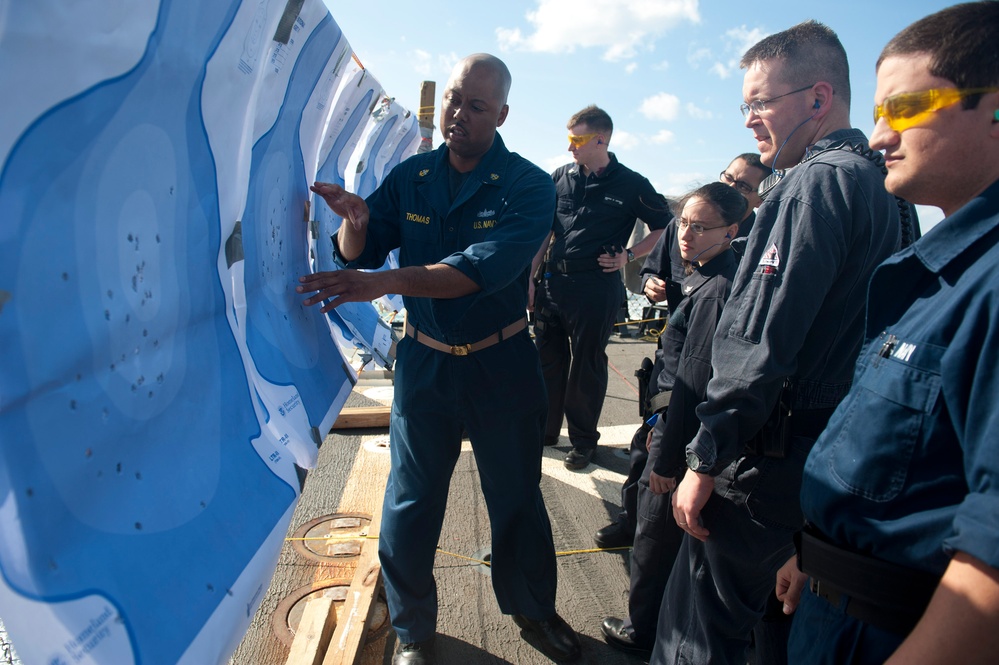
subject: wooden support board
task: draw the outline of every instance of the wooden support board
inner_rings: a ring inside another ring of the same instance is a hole
[[[362,542],[362,550],[344,606],[321,665],[353,665],[358,661],[367,632],[369,621],[381,583],[381,570],[378,553],[378,540],[369,539]],[[369,529],[369,536],[379,534],[382,510],[380,503],[373,516]],[[384,489],[386,478],[381,478],[381,484]]]
[[[357,559],[347,597],[340,610],[340,621],[334,602],[326,595],[310,597],[306,604],[287,659],[286,665],[352,665],[358,662],[364,644],[368,625],[381,583],[377,536],[380,531],[382,500],[390,466],[387,451],[375,452],[362,448],[345,487],[340,507],[340,512],[367,512],[372,515],[366,538],[362,541],[360,554]],[[319,585],[329,577],[328,566],[319,565],[314,577],[314,584]]]
[[[436,99],[436,85],[434,81],[423,81],[420,88],[420,107],[418,115],[418,122],[421,127],[433,129],[434,125],[434,114]]]
[[[338,416],[331,429],[348,429],[371,428],[388,427],[390,418],[391,406],[384,406],[362,407],[343,408]]]

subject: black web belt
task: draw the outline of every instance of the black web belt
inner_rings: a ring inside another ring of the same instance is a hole
[[[814,594],[836,607],[842,607],[846,614],[871,625],[904,636],[911,632],[923,614],[939,582],[938,576],[842,548],[829,542],[812,527],[806,526],[805,530],[795,535],[799,568],[810,577],[810,588]]]
[[[596,257],[592,258],[551,260],[545,264],[545,271],[551,273],[569,274],[572,273],[596,270],[601,268]]]

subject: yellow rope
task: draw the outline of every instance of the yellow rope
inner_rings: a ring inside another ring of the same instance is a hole
[[[362,539],[373,540],[377,540],[379,536],[373,536],[365,534],[354,536],[305,537],[288,537],[284,539],[287,541],[310,541],[314,540],[333,541],[344,541]],[[610,548],[597,548],[581,549],[562,551],[557,551],[556,556],[561,557],[584,554],[630,550],[632,546],[622,546]],[[481,565],[490,566],[490,562],[462,555],[437,548],[436,551],[442,554]]]
[[[661,318],[649,318],[651,319],[633,320],[629,320],[622,322],[615,323],[614,326],[619,326],[644,323],[656,321],[661,321]]]

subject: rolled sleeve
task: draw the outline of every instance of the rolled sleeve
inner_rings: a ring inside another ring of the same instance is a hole
[[[942,369],[945,401],[956,422],[961,424],[955,432],[963,454],[964,470],[968,493],[958,505],[953,527],[955,532],[944,541],[944,552],[952,556],[955,551],[965,552],[994,567],[999,568],[999,445],[995,434],[999,429],[999,375],[994,371],[999,363],[999,325],[993,322],[994,313],[983,302],[976,312],[965,310],[966,320],[962,329],[967,334],[956,336],[944,359]],[[984,333],[981,343],[975,343],[973,338]]]
[[[534,173],[526,173],[509,187],[504,208],[498,218],[497,227],[487,241],[471,244],[462,251],[444,258],[439,262],[454,267],[479,285],[483,295],[493,294],[503,289],[520,276],[530,265],[542,242],[547,236],[555,207],[555,194],[554,185],[548,176],[539,170]]]

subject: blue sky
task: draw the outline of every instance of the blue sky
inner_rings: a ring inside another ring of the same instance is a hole
[[[464,55],[484,50],[505,60],[513,75],[509,117],[500,131],[509,147],[549,171],[568,161],[565,123],[571,114],[592,102],[608,111],[616,124],[610,147],[620,161],[645,175],[663,194],[674,195],[714,178],[738,153],[757,150],[740,112],[742,73],[737,63],[744,50],[763,37],[812,17],[836,30],[851,60],[852,124],[870,135],[877,55],[888,40],[909,23],[954,3],[936,0],[811,2],[779,0],[757,3],[711,0],[520,0],[460,3],[435,0],[407,3],[348,3],[324,0],[363,64],[402,106],[417,112],[421,81],[437,81],[437,103],[453,64]],[[924,230],[942,216],[936,208],[920,208]]]

